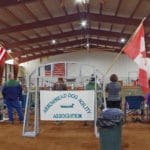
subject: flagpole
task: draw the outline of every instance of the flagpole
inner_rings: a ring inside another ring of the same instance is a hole
[[[131,40],[133,36],[135,36],[137,32],[146,18],[147,17],[144,17],[137,28],[127,42],[123,47],[121,50],[116,56],[113,60],[109,67],[108,68],[105,73],[103,87],[103,92],[104,104],[104,108],[107,108],[106,99],[105,91],[106,81],[106,76],[107,74],[110,70],[114,64],[118,59],[121,54],[125,48],[127,43]]]

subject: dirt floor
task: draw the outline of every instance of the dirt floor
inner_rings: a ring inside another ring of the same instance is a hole
[[[100,150],[100,148],[99,139],[95,137],[94,131],[92,123],[88,124],[88,126],[84,126],[84,122],[67,122],[67,121],[60,125],[56,125],[52,122],[46,121],[48,122],[40,122],[40,133],[37,137],[33,138],[25,137],[22,136],[22,125],[16,122],[12,125],[7,122],[0,122],[0,150]],[[129,122],[131,123],[127,123],[122,126],[122,150],[150,150],[150,124],[146,123],[133,123]]]

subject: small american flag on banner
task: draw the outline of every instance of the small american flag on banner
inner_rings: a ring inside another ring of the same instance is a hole
[[[7,54],[7,52],[4,48],[0,47],[0,63],[2,63],[2,62],[6,56]]]
[[[58,76],[65,76],[65,64],[63,63],[57,63],[59,64],[54,64],[54,66],[53,75]]]
[[[46,65],[45,68],[45,76],[50,76],[51,74],[51,65]]]

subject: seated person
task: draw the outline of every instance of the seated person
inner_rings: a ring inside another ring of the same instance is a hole
[[[67,87],[65,83],[64,82],[63,78],[58,78],[58,80],[54,85],[52,89],[55,90],[67,90]]]

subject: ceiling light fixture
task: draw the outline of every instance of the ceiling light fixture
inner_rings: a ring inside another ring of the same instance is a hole
[[[10,49],[7,50],[8,53],[12,53],[12,50]]]
[[[82,20],[81,22],[81,26],[85,28],[87,25],[87,20]]]
[[[75,2],[81,4],[85,4],[89,3],[89,0],[75,0]]]
[[[125,38],[121,38],[120,41],[120,43],[125,43],[126,39]]]
[[[56,40],[53,39],[51,42],[52,44],[56,44]]]
[[[89,48],[90,44],[88,43],[87,42],[86,47]]]

